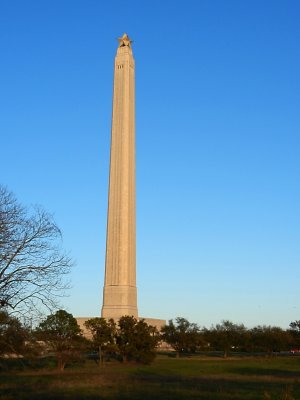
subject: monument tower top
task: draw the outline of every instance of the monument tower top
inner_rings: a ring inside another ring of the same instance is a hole
[[[119,47],[128,47],[132,48],[131,47],[132,40],[130,39],[126,33],[125,32],[121,38],[118,38],[119,43]]]

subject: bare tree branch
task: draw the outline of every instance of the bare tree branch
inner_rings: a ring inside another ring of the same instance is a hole
[[[28,312],[38,311],[42,307],[52,310],[58,306],[58,300],[69,286],[66,276],[73,264],[71,258],[62,251],[60,244],[62,239],[60,230],[55,223],[51,215],[46,212],[39,206],[29,210],[19,204],[14,195],[4,187],[0,185],[0,309],[13,310],[24,315]]]

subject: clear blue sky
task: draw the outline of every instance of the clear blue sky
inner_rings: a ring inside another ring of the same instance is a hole
[[[71,276],[73,288],[62,304],[76,316],[99,316],[101,307],[104,268],[113,67],[118,37],[127,32],[134,41],[133,48],[136,64],[137,210],[137,275],[139,312],[142,316],[168,319],[182,316],[207,327],[226,319],[252,326],[265,323],[286,328],[291,321],[300,318],[300,112],[300,3],[296,0],[244,0],[133,1],[57,0],[32,1],[0,0],[0,85],[1,183],[9,187],[24,204],[40,204],[53,214],[63,232],[64,246],[77,262]]]

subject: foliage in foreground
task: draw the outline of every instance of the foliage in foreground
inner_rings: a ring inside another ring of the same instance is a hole
[[[115,339],[116,329],[116,325],[113,319],[108,320],[104,318],[96,317],[97,318],[92,318],[85,322],[85,326],[92,336],[91,343],[93,351],[97,353],[98,351],[99,359],[99,365],[103,364],[104,360],[103,356],[107,356],[108,354],[116,351]]]
[[[35,333],[38,339],[44,342],[56,355],[59,370],[63,371],[68,361],[73,360],[79,357],[83,348],[84,340],[79,326],[75,318],[64,310],[60,310],[55,313],[50,315],[42,322],[40,324]]]
[[[131,316],[125,316],[120,318],[117,325],[112,319],[108,321],[103,318],[93,318],[85,322],[86,328],[90,331],[92,338],[90,341],[83,337],[82,332],[75,318],[64,310],[60,310],[55,313],[50,315],[43,321],[39,324],[34,333],[36,338],[44,344],[45,353],[52,352],[56,355],[59,370],[63,371],[68,362],[80,359],[84,352],[88,351],[91,346],[99,356],[99,364],[101,365],[103,361],[103,356],[118,359],[124,362],[133,361],[146,364],[152,362],[156,355],[155,349],[159,341],[160,337],[156,328],[149,325],[143,320],[138,320]]]
[[[17,318],[10,316],[6,311],[0,311],[0,356],[7,354],[21,354],[25,352],[25,342],[29,335],[28,331],[21,323]]]
[[[134,361],[147,364],[153,361],[156,355],[155,349],[160,339],[159,333],[156,328],[148,324],[143,320],[138,320],[132,316],[122,316],[116,325],[113,319],[107,320],[103,318],[95,318],[88,320],[85,324],[86,328],[91,332],[93,346],[95,351],[99,351],[99,362],[102,363],[103,359],[102,353],[107,357],[110,355],[118,356],[122,362]]]
[[[203,345],[203,339],[201,335],[200,329],[197,324],[191,323],[185,318],[177,317],[174,324],[173,319],[161,329],[161,334],[162,340],[169,344],[177,353],[177,355],[190,352],[193,353]]]
[[[157,346],[160,339],[159,333],[156,328],[146,323],[143,319],[139,320],[133,317],[127,316],[119,318],[118,324],[118,328],[116,332],[116,342],[118,349],[123,361],[135,361],[147,364],[153,361],[156,355],[155,349]]]

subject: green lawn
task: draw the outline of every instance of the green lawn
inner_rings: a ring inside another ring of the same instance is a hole
[[[1,371],[0,376],[0,399],[5,400],[70,399],[75,400],[126,399],[131,400],[140,399],[145,400],[176,399],[235,399],[252,400],[257,399],[296,400],[300,399],[300,357],[248,358],[231,358],[227,359],[213,358],[188,358],[176,359],[160,357],[150,366],[130,365],[123,365],[115,363],[108,364],[103,368],[99,368],[90,360],[83,365],[67,368],[63,374],[52,368],[35,370],[26,368],[22,371]]]

